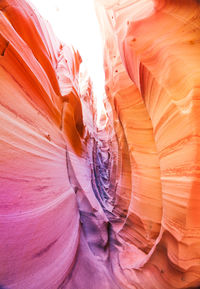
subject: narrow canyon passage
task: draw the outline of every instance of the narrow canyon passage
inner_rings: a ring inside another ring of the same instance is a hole
[[[200,31],[200,1],[193,0],[95,0],[96,13],[100,26],[104,48],[105,96],[103,100],[104,109],[98,122],[97,104],[91,79],[86,72],[81,72],[82,58],[77,50],[58,40],[49,24],[30,3],[24,0],[0,0],[0,193],[0,289],[155,289],[200,288],[200,252],[199,135]]]

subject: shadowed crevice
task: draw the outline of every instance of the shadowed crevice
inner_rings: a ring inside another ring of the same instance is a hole
[[[48,246],[41,250],[32,257],[35,258],[40,257],[52,248],[54,244],[59,240],[57,238],[55,241],[51,242]]]

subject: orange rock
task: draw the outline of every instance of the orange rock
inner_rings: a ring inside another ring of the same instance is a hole
[[[199,120],[197,111],[199,110],[198,95],[200,77],[199,60],[199,12],[200,7],[198,1],[125,1],[96,1],[97,12],[105,45],[105,61],[106,83],[108,94],[113,110],[116,126],[115,130],[118,135],[123,135],[119,141],[119,148],[126,142],[126,149],[129,160],[129,194],[124,194],[124,186],[117,185],[119,198],[114,205],[122,211],[125,203],[121,201],[125,196],[128,203],[122,227],[118,233],[124,248],[120,254],[120,260],[124,270],[122,275],[116,270],[125,287],[132,286],[139,288],[185,288],[198,287],[200,283],[200,244],[198,182],[198,138]],[[127,173],[122,167],[121,174],[127,177]]]
[[[200,240],[199,153],[199,113],[200,47],[199,36],[200,8],[199,1],[191,0],[154,0],[96,0],[96,8],[104,42],[104,62],[106,81],[105,86],[104,111],[97,126],[96,122],[97,116],[91,81],[86,72],[80,74],[81,57],[76,50],[57,41],[51,28],[25,0],[1,0],[0,5],[0,197],[0,288],[53,289],[103,289],[153,289],[198,288],[200,284]]]

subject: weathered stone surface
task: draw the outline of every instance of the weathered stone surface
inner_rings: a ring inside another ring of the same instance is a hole
[[[59,42],[46,22],[24,1],[0,1],[0,20],[1,37],[0,78],[1,85],[0,96],[0,120],[1,124],[0,143],[0,182],[0,284],[6,288],[61,288],[68,283],[73,267],[78,268],[80,276],[84,275],[86,270],[84,262],[88,263],[87,269],[91,268],[96,265],[96,273],[93,279],[100,287],[106,278],[101,265],[91,253],[83,234],[83,229],[96,239],[89,243],[104,242],[108,236],[103,233],[101,237],[98,231],[90,234],[90,226],[81,225],[82,218],[87,225],[90,215],[94,228],[99,221],[102,228],[106,220],[101,208],[92,191],[91,178],[91,167],[88,156],[87,147],[92,146],[89,134],[89,130],[84,128],[81,100],[85,111],[91,100],[91,89],[89,84],[85,96],[87,100],[82,99],[79,90],[79,66],[82,60],[77,52]],[[77,284],[78,280],[74,268],[73,278],[73,284]],[[78,284],[75,288],[87,288]],[[83,284],[88,281],[89,276],[84,280]]]
[[[198,1],[96,0],[96,8],[104,42],[104,61],[106,81],[105,114],[101,116],[100,126],[96,126],[96,110],[90,78],[84,73],[80,74],[81,57],[78,52],[57,40],[51,28],[25,0],[1,0],[0,5],[0,194],[0,288],[15,289],[103,289],[153,289],[198,288],[200,284],[200,253],[199,184],[199,113],[199,107],[200,53],[199,40],[200,8]]]
[[[199,145],[199,119],[197,111],[199,110],[199,96],[198,96],[200,76],[199,62],[200,54],[199,38],[200,8],[198,1],[123,1],[96,1],[97,10],[105,46],[105,64],[107,93],[114,113],[114,120],[122,161],[120,177],[126,181],[119,183],[116,193],[118,197],[114,206],[119,215],[124,213],[124,222],[117,234],[121,238],[122,250],[119,254],[119,262],[123,272],[116,269],[116,275],[122,279],[125,287],[134,286],[138,288],[188,288],[200,286],[200,272],[199,259],[200,238],[199,199],[198,195],[199,187],[198,167],[199,163],[198,149]],[[126,163],[123,168],[124,159]]]

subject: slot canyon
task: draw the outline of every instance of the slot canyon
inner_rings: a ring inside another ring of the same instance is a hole
[[[82,56],[77,50],[57,38],[51,26],[27,0],[0,0],[0,289],[155,289],[200,288],[200,1],[194,0],[95,0],[95,9],[101,32],[104,52],[105,90],[102,114],[97,122],[97,105],[90,76],[85,70],[81,72]]]

